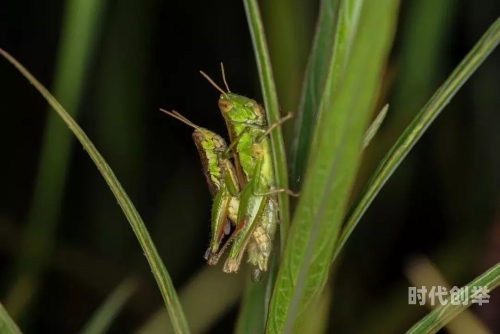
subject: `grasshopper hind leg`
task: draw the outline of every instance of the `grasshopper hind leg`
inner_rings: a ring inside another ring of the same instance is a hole
[[[217,260],[214,259],[218,257],[212,253],[212,247],[208,247],[203,257],[205,260],[209,262],[209,264],[216,264]],[[228,219],[227,219],[223,229],[225,237],[226,236],[228,236],[231,232],[231,221]]]

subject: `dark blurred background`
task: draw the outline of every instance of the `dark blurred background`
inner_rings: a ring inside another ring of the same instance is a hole
[[[203,70],[221,84],[219,62],[224,62],[231,91],[261,100],[256,66],[242,2],[225,0],[216,2],[202,1],[8,1],[0,2],[0,47],[12,54],[54,93],[63,106],[73,115],[108,162],[142,216],[170,274],[195,332],[230,332],[234,326],[246,274],[228,275],[208,270],[202,256],[208,244],[211,199],[191,137],[192,130],[157,109],[177,110],[195,123],[225,135],[225,125],[217,107],[218,92],[198,73]],[[163,304],[145,257],[116,200],[87,154],[47,103],[8,62],[0,59],[0,150],[0,300],[26,333],[77,333],[104,299],[125,278],[133,275],[139,281],[139,288],[110,328],[110,332],[163,333],[160,325],[144,328]],[[500,50],[495,51],[451,102],[384,187],[347,244],[335,271],[329,329],[341,333],[398,333],[405,330],[429,311],[423,306],[408,305],[408,287],[433,282],[428,261],[412,261],[419,255],[431,261],[451,286],[464,285],[500,260]],[[365,154],[353,196],[359,192],[383,156],[419,110],[500,13],[499,0],[403,0],[395,43],[383,80],[376,111],[389,101],[389,115]],[[261,2],[282,110],[296,111],[303,72],[312,40],[318,2],[273,0]],[[475,331],[484,330],[499,333],[500,295],[493,293],[489,305],[473,308]],[[292,135],[292,122],[284,127],[288,142]]]

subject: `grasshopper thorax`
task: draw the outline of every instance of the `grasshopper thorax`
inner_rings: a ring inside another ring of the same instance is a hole
[[[221,158],[222,153],[227,149],[227,144],[223,138],[213,132],[203,128],[196,128],[192,135],[193,140],[198,151],[211,193],[213,197],[216,191],[220,189],[222,185],[224,172],[225,172],[225,166]]]
[[[194,143],[195,141],[196,146],[200,146],[204,149],[208,151],[217,153],[224,152],[227,148],[226,141],[222,137],[211,131],[203,128],[196,128],[192,135]]]

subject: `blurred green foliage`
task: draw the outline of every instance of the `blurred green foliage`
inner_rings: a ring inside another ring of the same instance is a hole
[[[262,101],[251,41],[242,3],[227,0],[220,3],[147,0],[143,2],[127,0],[102,4],[91,11],[79,10],[70,15],[68,2],[6,1],[0,26],[1,47],[11,53],[57,96],[60,102],[73,114],[111,166],[141,214],[177,289],[192,332],[232,332],[238,316],[237,298],[242,295],[247,276],[208,272],[202,257],[209,238],[210,197],[188,129],[159,113],[158,107],[178,110],[199,124],[225,134],[224,123],[216,105],[217,93],[198,75],[198,69],[214,74],[223,60],[232,90]],[[25,332],[77,333],[116,286],[132,273],[139,278],[139,288],[110,327],[110,332],[163,332],[167,317],[151,326],[153,314],[165,309],[141,250],[111,193],[81,147],[73,144],[71,135],[53,113],[46,112],[46,103],[4,62],[0,62],[3,119],[0,134],[4,158],[0,167],[0,264],[2,268],[0,298]],[[321,300],[317,314],[330,323],[310,325],[342,333],[399,333],[409,328],[427,312],[425,308],[407,304],[407,281],[402,271],[414,254],[428,254],[452,285],[464,285],[500,259],[485,243],[500,240],[494,227],[499,225],[500,162],[497,151],[500,144],[500,52],[496,50],[452,101],[384,187],[345,246],[333,278],[328,281],[328,299]],[[377,113],[386,102],[390,103],[389,114],[364,155],[351,198],[355,198],[388,149],[419,110],[500,13],[500,3],[495,0],[415,0],[401,3],[395,42],[373,112]],[[296,111],[319,4],[315,2],[274,0],[260,1],[281,109]],[[493,332],[500,330],[500,322],[487,317],[487,308],[500,309],[492,296],[491,304],[473,310]],[[54,160],[62,161],[58,168],[42,169],[50,137]],[[73,32],[67,37],[68,21],[78,26],[87,23],[87,38]],[[16,273],[35,272],[31,293]],[[23,305],[30,299],[29,319],[18,317],[15,305]],[[293,140],[291,123],[284,126],[287,145]],[[30,228],[35,220],[46,221],[36,230]]]

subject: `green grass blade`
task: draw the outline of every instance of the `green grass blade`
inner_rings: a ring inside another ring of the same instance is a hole
[[[332,282],[328,281],[320,295],[316,295],[314,299],[300,316],[301,320],[300,319],[301,328],[296,330],[297,332],[304,333],[328,333],[329,319],[331,315],[330,309],[332,298]]]
[[[263,25],[257,0],[244,0],[244,4],[254,49],[263,95],[264,103],[267,113],[268,124],[272,124],[278,121],[280,117],[277,94],[273,76],[272,68],[268,50]],[[276,130],[271,132],[270,137],[273,154],[274,170],[276,176],[277,188],[283,188],[288,189],[288,175],[285,150],[282,132],[279,126]],[[282,193],[278,196],[280,211],[280,230],[282,247],[288,231],[290,219],[289,216],[289,199],[287,194]]]
[[[77,138],[91,157],[115,196],[130,224],[142,248],[154,275],[177,333],[189,333],[189,329],[175,290],[169,275],[143,222],[142,219],[109,166],[85,133],[73,119],[43,85],[42,85],[16,60],[0,48],[0,53],[19,70],[47,101],[51,107],[55,110],[67,125]]]
[[[265,326],[265,303],[263,299],[267,285],[267,280],[256,284],[252,282],[248,279],[247,285],[245,291],[245,295],[242,300],[241,307],[236,325],[235,332],[237,334],[242,334],[263,333]]]
[[[405,274],[412,287],[424,287],[430,291],[433,287],[440,286],[445,288],[449,292],[453,287],[449,284],[435,264],[430,261],[430,259],[425,256],[419,256],[411,261],[405,270]],[[448,333],[464,333],[487,334],[492,333],[473,311],[464,309],[460,316],[454,319],[450,319],[447,324],[443,325]],[[433,303],[425,303],[425,305],[429,310],[431,312],[440,306],[441,302],[437,302],[435,306]],[[406,291],[409,291],[406,286]]]
[[[327,72],[328,61],[330,55],[335,34],[335,24],[336,24],[339,0],[322,0],[320,4],[319,18],[316,27],[315,35],[307,66],[298,109],[295,119],[294,135],[293,136],[290,155],[292,187],[297,190],[300,179],[304,174],[309,150],[309,146],[312,139],[314,127]]]
[[[6,305],[15,319],[24,316],[29,321],[29,313],[31,302],[37,295],[36,291],[40,282],[40,277],[49,259],[60,214],[73,139],[70,133],[66,130],[64,125],[55,114],[49,113],[47,118],[35,187],[26,224],[13,271],[13,285],[7,298]],[[67,106],[74,118],[79,107],[88,67],[92,57],[96,39],[99,35],[101,16],[104,7],[102,1],[94,0],[79,0],[75,1],[66,1],[54,80],[54,95]]]
[[[362,216],[387,180],[405,157],[418,140],[451,99],[474,72],[478,67],[488,56],[498,44],[500,40],[500,18],[497,19],[445,82],[434,95],[420,111],[403,133],[385,157],[346,217],[344,226],[336,248],[334,259],[335,259]]]
[[[309,152],[320,101],[326,85],[326,75],[328,71],[328,66],[332,66],[336,69],[334,74],[328,78],[333,82],[327,84],[338,89],[339,79],[344,73],[352,46],[358,24],[362,1],[358,0],[351,1],[337,0],[322,0],[314,43],[309,60],[296,120],[291,150],[291,176],[295,183],[303,179]],[[294,188],[299,189],[296,184]]]
[[[95,334],[106,333],[115,318],[136,290],[138,283],[134,278],[125,278],[118,286],[108,297],[105,301],[96,311],[87,323],[81,332],[83,334]]]
[[[7,312],[1,303],[0,304],[0,333],[5,334],[20,334],[21,332],[19,328]]]
[[[267,112],[268,125],[277,122],[280,118],[278,100],[271,62],[258,1],[256,0],[245,0],[243,1],[256,59],[263,96],[265,108]],[[239,333],[253,329],[262,331],[267,314],[266,290],[270,287],[274,286],[275,275],[267,275],[266,281],[258,283],[263,286],[255,287],[248,286],[245,296],[250,298],[244,298],[238,321],[237,330]],[[288,188],[288,173],[284,142],[281,126],[276,129],[270,133],[270,137],[273,156],[274,171],[276,178],[276,184],[277,188]],[[287,194],[281,192],[278,196],[280,211],[280,251],[284,249],[284,244],[289,228],[290,220],[289,199]],[[271,262],[271,266],[275,267],[276,255]],[[252,324],[251,328],[247,327],[246,324]],[[267,288],[263,287],[264,283]]]
[[[248,272],[244,271],[238,275],[229,275],[223,272],[219,266],[205,266],[197,273],[190,280],[179,292],[179,297],[193,333],[204,333],[212,326],[237,303],[243,292],[245,278],[249,277]],[[171,327],[168,312],[163,308],[153,315],[138,329],[133,333],[142,334],[169,334],[174,331]]]
[[[279,255],[277,251],[273,257],[270,268],[262,281],[257,283],[258,284],[249,281],[246,288],[245,295],[242,301],[237,323],[235,333],[242,334],[263,333],[265,329],[266,318],[268,313],[269,303],[276,278],[279,265]]]
[[[409,14],[405,21],[403,32],[401,38],[401,52],[397,60],[397,79],[394,83],[394,89],[391,107],[394,112],[391,116],[391,122],[393,129],[388,129],[389,132],[396,130],[398,134],[403,131],[420,109],[427,101],[439,84],[440,78],[444,78],[447,73],[443,73],[445,68],[443,59],[449,48],[449,38],[454,26],[455,18],[459,2],[458,0],[444,0],[439,2],[432,0],[421,0],[413,2],[408,6]]]
[[[92,87],[95,94],[92,98],[93,113],[93,141],[99,148],[100,152],[114,168],[114,172],[120,176],[120,181],[127,190],[129,196],[133,199],[137,195],[140,175],[144,174],[145,169],[146,135],[145,108],[147,104],[146,93],[149,89],[148,70],[151,32],[148,30],[152,23],[151,14],[153,10],[152,4],[134,1],[120,1],[113,5],[106,18],[106,28],[101,39],[98,65],[93,76]],[[92,223],[90,229],[93,233],[92,238],[99,250],[111,257],[118,256],[128,239],[129,231],[122,226],[122,213],[114,207],[108,193],[96,186],[87,197],[86,205],[87,217]],[[124,27],[128,27],[127,38],[123,38]],[[150,227],[150,233],[155,234]],[[130,21],[132,15],[134,20]],[[155,226],[152,221],[151,226]]]
[[[294,1],[284,0],[259,1],[263,18],[269,50],[280,107],[282,110],[293,111],[297,111],[304,73],[312,37],[311,25],[313,18],[315,21],[315,14],[309,0],[298,0]],[[293,120],[284,124],[283,128],[286,150],[288,150],[288,144],[291,138],[291,131],[293,128]]]
[[[373,121],[368,129],[365,134],[365,136],[363,140],[363,149],[367,149],[366,148],[376,134],[387,114],[389,108],[389,104],[386,104],[376,117],[374,121]]]
[[[319,117],[322,121],[317,125],[313,141],[316,145],[311,152],[306,178],[292,224],[271,302],[267,329],[267,333],[290,333],[294,331],[297,319],[307,305],[323,288],[327,278],[336,241],[359,162],[363,138],[375,100],[381,75],[392,43],[399,5],[399,0],[370,0],[363,3],[356,36],[349,55],[348,64],[342,76],[338,74],[338,69],[332,61],[328,75],[326,88],[321,101]],[[334,76],[341,82],[333,82]]]
[[[471,304],[471,298],[474,287],[485,287],[490,291],[500,285],[500,264],[497,264],[489,270],[466,286],[468,289],[468,293],[461,292],[460,296],[460,300],[468,302],[466,306],[461,303],[459,305],[453,305],[448,301],[446,305],[441,305],[435,309],[410,329],[406,334],[412,334],[435,333],[442,328],[456,316],[468,308]]]

